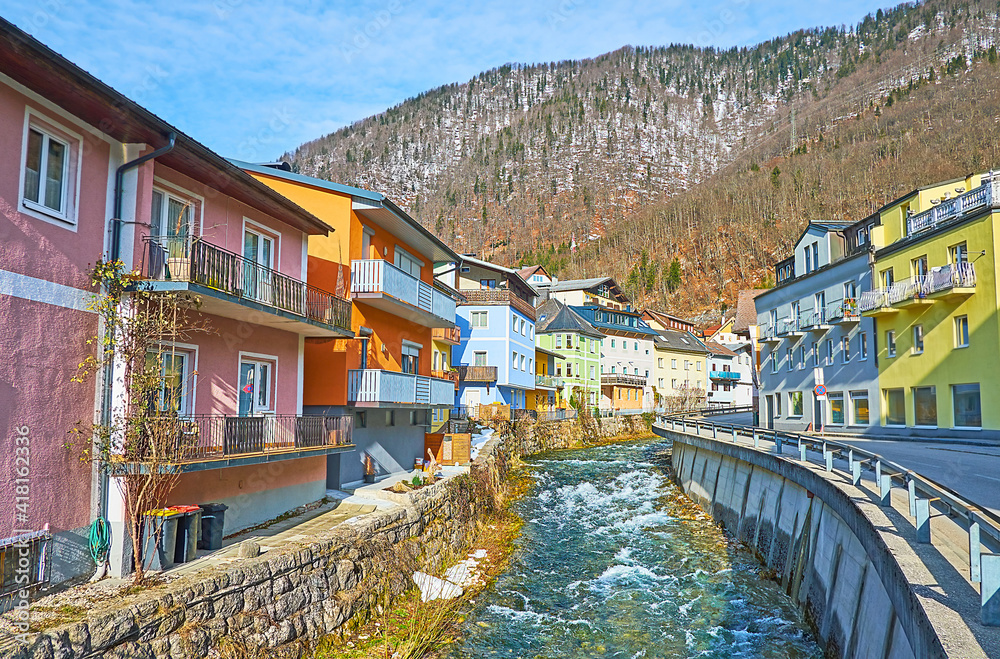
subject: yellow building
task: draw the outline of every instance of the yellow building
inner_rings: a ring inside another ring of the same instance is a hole
[[[548,411],[568,408],[568,402],[561,394],[563,383],[562,379],[556,376],[556,361],[563,362],[566,358],[556,352],[537,346],[535,350],[535,372],[536,385],[534,391],[528,393],[526,400],[528,409],[540,411]]]
[[[653,379],[653,390],[656,396],[655,407],[667,411],[692,408],[704,404],[708,385],[707,351],[703,343],[689,332],[660,327],[658,330],[659,336],[654,342],[655,353]]]
[[[459,381],[458,370],[452,366],[452,347],[461,343],[461,336],[459,327],[452,328],[436,328],[432,330],[431,376],[438,378],[454,381],[456,392]],[[441,407],[432,409],[431,418],[431,432],[438,432],[450,418],[452,409]]]
[[[861,312],[875,319],[882,426],[915,429],[1000,430],[1000,408],[982,405],[982,401],[1000,400],[1000,383],[995,376],[1000,364],[1000,319],[996,284],[997,220],[1000,216],[1000,175],[994,182],[975,175],[919,189],[880,209],[871,226],[871,242],[875,252],[872,275],[877,289],[862,293],[859,303]]]

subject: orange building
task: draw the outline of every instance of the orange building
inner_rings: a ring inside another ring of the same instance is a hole
[[[351,298],[354,338],[306,339],[302,406],[308,413],[353,413],[357,453],[328,456],[327,487],[335,490],[363,479],[367,457],[379,475],[413,469],[414,459],[423,457],[424,434],[431,422],[433,410],[451,409],[455,401],[454,381],[432,376],[433,329],[454,329],[456,304],[453,294],[434,282],[434,264],[459,262],[461,257],[382,194],[292,173],[286,163],[259,165],[237,162],[245,171],[332,226],[335,231],[308,241],[308,282]]]

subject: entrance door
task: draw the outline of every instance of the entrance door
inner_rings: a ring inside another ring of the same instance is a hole
[[[268,304],[273,304],[273,294],[271,280],[271,271],[273,267],[273,239],[246,229],[244,239],[244,294],[250,298]]]
[[[774,429],[774,410],[773,397],[769,395],[765,397],[766,412],[767,424],[767,428]]]
[[[240,365],[239,416],[255,416],[271,410],[270,390],[272,365],[267,362],[261,362],[249,360],[243,360]]]
[[[821,431],[824,425],[824,417],[823,400],[814,394],[813,426],[815,431]]]
[[[481,400],[481,391],[478,389],[467,389],[465,395],[466,405],[473,408],[477,409],[480,404]]]

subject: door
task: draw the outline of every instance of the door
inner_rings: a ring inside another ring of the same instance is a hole
[[[767,425],[766,427],[770,429],[774,429],[774,410],[773,397],[769,395],[765,397]]]
[[[273,267],[273,239],[246,229],[244,239],[244,295],[254,300],[273,305],[273,294],[271,276],[271,271]]]
[[[272,363],[249,360],[243,360],[240,366],[239,416],[257,416],[265,412],[271,411],[270,387]]]
[[[823,404],[823,400],[814,394],[813,426],[815,431],[821,431],[825,425]]]
[[[468,389],[465,393],[465,405],[471,408],[470,413],[478,413],[478,408],[481,402],[481,391],[478,389]]]

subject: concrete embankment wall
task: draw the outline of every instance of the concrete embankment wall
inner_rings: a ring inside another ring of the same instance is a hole
[[[679,486],[731,534],[748,545],[775,575],[775,579],[807,614],[829,656],[852,658],[928,659],[948,656],[892,551],[872,520],[874,504],[856,501],[826,477],[799,464],[748,448],[656,428],[657,435],[673,440],[672,466]]]
[[[400,555],[416,552],[423,568],[434,570],[444,554],[463,551],[478,520],[493,507],[509,469],[518,457],[644,430],[641,417],[582,422],[519,423],[509,427],[485,445],[467,475],[397,497],[401,507],[371,514],[336,527],[321,541],[274,548],[258,558],[241,559],[226,567],[208,569],[132,595],[118,597],[98,603],[81,618],[32,636],[28,644],[9,649],[0,644],[0,656],[21,659],[87,659],[100,657],[138,659],[185,659],[205,656],[222,645],[240,648],[243,656],[277,656],[295,658],[303,656],[315,640],[335,632],[354,617],[366,615],[373,605],[407,589],[412,563],[398,561]]]

